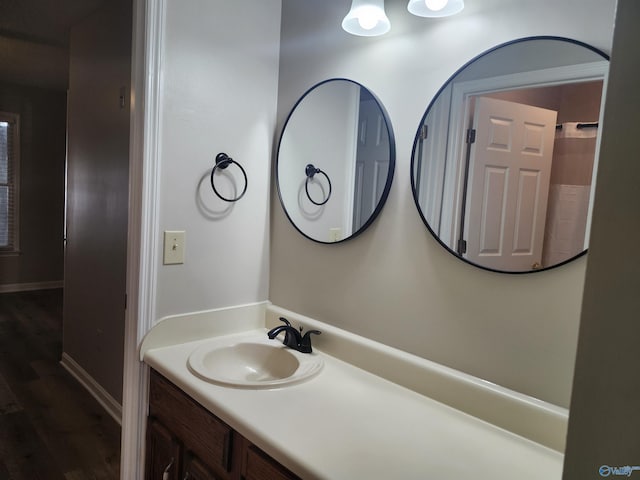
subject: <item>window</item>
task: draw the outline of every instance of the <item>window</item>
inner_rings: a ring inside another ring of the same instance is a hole
[[[19,197],[18,193],[19,177],[19,116],[15,114],[0,112],[0,254],[18,252],[18,203]]]

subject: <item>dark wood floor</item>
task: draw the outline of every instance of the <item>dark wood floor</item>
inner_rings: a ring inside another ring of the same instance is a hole
[[[31,292],[0,294],[0,480],[61,480],[107,480],[119,478],[120,445],[120,427],[59,363],[62,349],[62,289]]]

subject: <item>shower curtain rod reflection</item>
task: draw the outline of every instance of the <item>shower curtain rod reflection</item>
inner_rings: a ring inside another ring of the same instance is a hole
[[[592,128],[598,128],[600,123],[596,122],[578,122],[576,126],[577,129]],[[563,124],[557,124],[556,126],[556,130],[560,130],[563,128]]]

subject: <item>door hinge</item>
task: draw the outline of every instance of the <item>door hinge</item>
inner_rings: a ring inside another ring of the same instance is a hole
[[[476,138],[476,130],[474,129],[468,129],[466,135],[466,143],[471,144],[475,142]]]
[[[124,309],[127,310],[128,300],[128,296],[125,292],[124,305]]]
[[[422,125],[419,136],[420,140],[426,140],[428,137],[428,125]]]
[[[467,242],[463,239],[459,239],[458,244],[458,253],[461,255],[466,253],[467,249]]]

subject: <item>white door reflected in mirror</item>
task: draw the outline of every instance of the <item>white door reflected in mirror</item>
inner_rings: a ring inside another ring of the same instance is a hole
[[[459,253],[474,263],[480,263],[496,270],[526,270],[536,263],[541,265],[554,138],[557,112],[537,107],[485,97],[476,98],[474,122],[475,139],[470,145],[470,165],[467,183],[467,204],[461,212],[468,212],[462,237],[466,239],[467,248]]]

